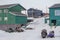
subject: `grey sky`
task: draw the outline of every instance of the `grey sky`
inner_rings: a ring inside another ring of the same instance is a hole
[[[48,13],[48,8],[52,5],[58,3],[60,3],[60,0],[0,0],[0,5],[10,4],[17,3],[21,4],[23,6],[27,9],[32,8],[36,8],[42,10],[44,11],[42,12],[46,12],[46,8]]]

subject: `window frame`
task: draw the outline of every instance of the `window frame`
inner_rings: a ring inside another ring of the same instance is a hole
[[[4,13],[8,13],[8,9],[4,9]]]
[[[8,17],[4,17],[4,21],[8,21]]]
[[[2,21],[2,17],[0,17],[0,21]]]
[[[55,10],[55,16],[60,16],[60,10]]]
[[[2,10],[0,8],[0,13],[2,13]]]

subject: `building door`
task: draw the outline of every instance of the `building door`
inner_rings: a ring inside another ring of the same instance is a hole
[[[52,22],[55,27],[56,24],[56,20],[52,20],[51,22]]]

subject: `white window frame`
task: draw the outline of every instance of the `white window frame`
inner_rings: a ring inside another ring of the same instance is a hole
[[[0,10],[0,13],[2,13],[2,10]]]
[[[0,17],[0,21],[2,21],[2,17]]]
[[[4,13],[8,13],[8,9],[4,9]]]
[[[4,17],[4,21],[7,21],[8,19],[8,17]]]
[[[55,10],[55,16],[60,16],[60,10]]]

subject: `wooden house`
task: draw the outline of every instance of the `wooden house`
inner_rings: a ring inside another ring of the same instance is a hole
[[[55,4],[49,8],[49,24],[52,25],[52,24],[58,26],[60,26],[60,4]]]
[[[27,10],[28,16],[29,17],[33,17],[37,18],[41,16],[43,16],[43,15],[42,11],[37,9],[31,8]]]
[[[7,5],[0,5],[0,30],[6,30],[10,28],[16,29],[14,28],[19,27],[23,26],[21,25],[26,25],[27,21],[27,16],[26,15],[21,13],[22,10],[26,10],[24,7],[19,4],[9,4]]]

